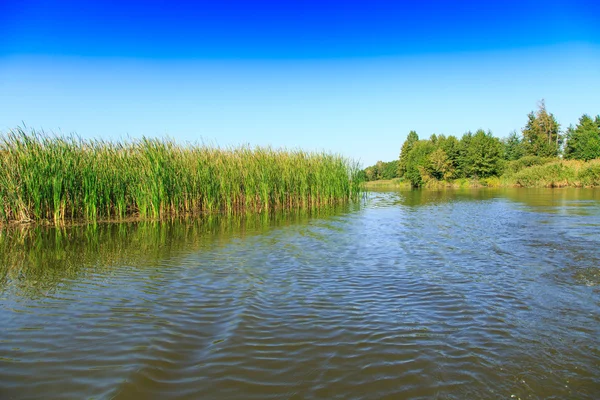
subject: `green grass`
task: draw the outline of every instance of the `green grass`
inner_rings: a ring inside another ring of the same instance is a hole
[[[529,156],[525,156],[517,160],[508,161],[504,167],[504,175],[511,176],[519,172],[524,169],[534,166],[543,165],[552,162],[557,161],[557,159],[548,157]]]
[[[399,188],[410,189],[411,187],[410,182],[406,181],[396,178],[388,180],[377,180],[365,182],[364,186],[367,190],[371,189],[384,188],[391,188],[395,189]]]
[[[591,187],[600,185],[600,160],[592,160],[587,162],[575,160],[560,160],[545,164],[533,166],[522,170],[510,178],[517,186],[530,187]]]
[[[161,218],[167,216],[222,212],[229,214],[296,209],[341,203],[358,197],[362,188],[357,164],[339,155],[292,150],[278,150],[262,147],[253,148],[245,146],[225,149],[201,145],[179,145],[170,140],[145,138],[137,141],[119,142],[52,136],[16,129],[0,137],[0,221],[51,221],[59,225],[74,219],[90,221],[131,218]]]

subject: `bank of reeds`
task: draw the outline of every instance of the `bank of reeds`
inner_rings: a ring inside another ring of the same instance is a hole
[[[527,168],[537,166],[543,165],[548,163],[558,161],[558,159],[550,157],[529,156],[525,156],[519,159],[506,162],[503,169],[503,175],[508,177],[513,175]]]
[[[72,136],[67,137],[53,136],[15,129],[0,137],[0,221],[52,221],[56,224],[62,224],[70,220],[83,220],[92,221],[135,217],[144,218],[160,218],[166,216],[221,212],[230,214],[310,207],[346,202],[359,195],[361,188],[357,164],[343,157],[335,154],[243,146],[234,148],[221,148],[202,145],[179,145],[170,140],[147,138],[125,142],[114,142],[99,140],[85,140]]]
[[[436,190],[448,188],[458,189],[463,188],[496,187],[520,187],[537,188],[544,187],[548,188],[569,187],[600,187],[600,159],[587,161],[577,160],[565,160],[554,158],[545,158],[534,156],[527,156],[515,161],[507,162],[502,175],[483,178],[463,178],[451,180],[440,180],[427,176],[423,183],[423,188]],[[400,179],[367,182],[365,186],[366,190],[411,188],[409,185],[401,185]]]
[[[510,178],[516,185],[524,187],[591,187],[600,186],[600,159],[586,162],[578,160],[559,160],[541,165],[538,165],[523,169]]]
[[[505,173],[499,177],[491,177],[475,179],[459,179],[448,181],[441,181],[433,180],[426,182],[424,187],[429,189],[452,188],[502,187],[525,187],[529,188],[544,187],[548,188],[569,187],[600,187],[600,159],[587,161],[551,159],[535,157],[524,157],[523,159],[508,163]]]

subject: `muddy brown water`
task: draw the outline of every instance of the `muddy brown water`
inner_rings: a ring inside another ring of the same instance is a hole
[[[481,189],[461,191],[410,191],[370,193],[364,204],[317,212],[155,223],[109,224],[61,229],[41,228],[0,232],[0,399],[458,399],[473,398],[492,399],[600,399],[600,191],[592,189]]]

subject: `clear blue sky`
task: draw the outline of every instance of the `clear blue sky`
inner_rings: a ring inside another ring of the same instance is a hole
[[[527,115],[542,97],[564,127],[576,122],[581,113],[600,114],[600,4],[596,1],[345,1],[198,1],[194,5],[164,1],[82,1],[0,0],[0,127],[2,131],[21,125],[64,133],[75,132],[84,137],[118,138],[168,135],[181,142],[202,140],[223,145],[243,143],[328,150],[361,160],[364,165],[395,159],[408,132],[415,129],[422,138],[437,133],[460,135],[468,130],[489,129],[499,137],[525,125]]]

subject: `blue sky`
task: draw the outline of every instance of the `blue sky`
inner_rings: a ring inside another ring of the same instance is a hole
[[[414,128],[423,138],[435,133],[462,135],[466,130],[490,129],[499,137],[525,125],[527,115],[541,98],[564,126],[574,123],[582,113],[600,114],[600,5],[593,1],[520,1],[516,2],[396,1],[221,1],[172,4],[166,1],[124,2],[0,0],[0,131],[24,124],[30,127],[90,137],[118,138],[168,135],[179,141],[203,141],[227,146],[242,143],[330,150],[361,160],[366,165],[396,158],[407,133]]]

